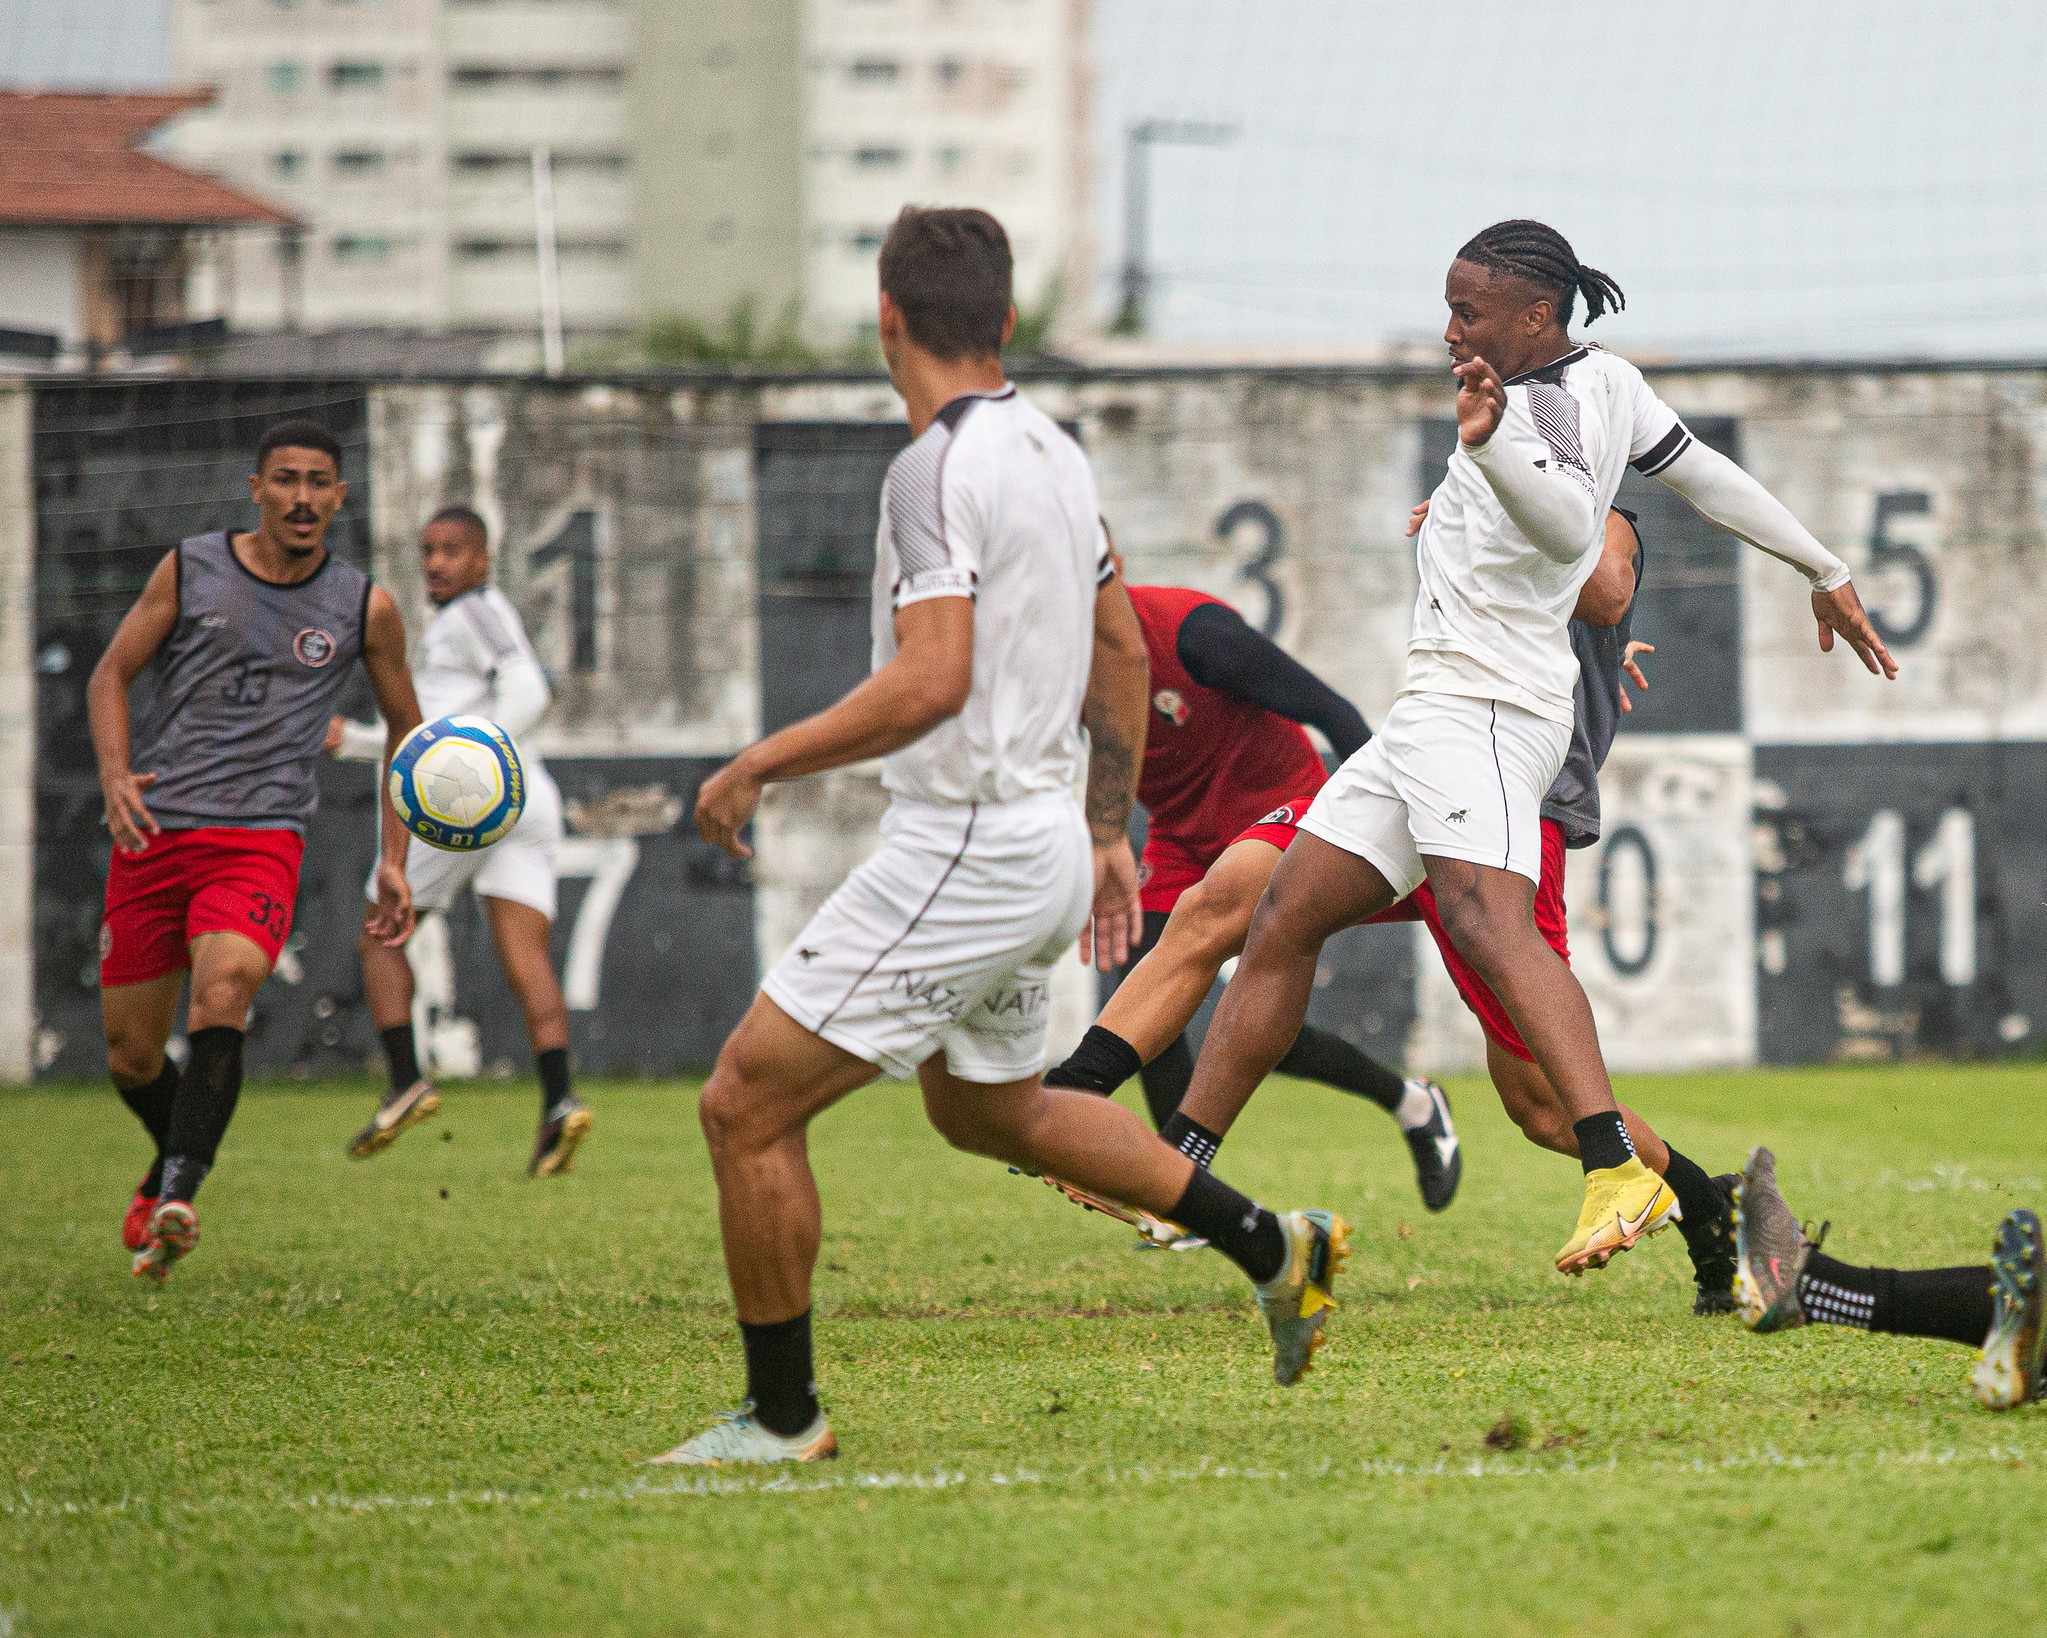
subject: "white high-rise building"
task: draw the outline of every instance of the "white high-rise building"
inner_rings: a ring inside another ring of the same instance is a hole
[[[216,87],[215,104],[186,118],[170,141],[180,161],[265,192],[309,225],[296,257],[257,242],[241,247],[218,300],[237,329],[368,325],[531,331],[539,321],[532,150],[551,152],[564,322],[571,332],[615,331],[673,314],[719,328],[744,301],[764,331],[795,310],[809,341],[831,346],[859,336],[874,320],[874,257],[890,219],[904,203],[982,205],[1004,221],[1016,252],[1018,301],[1028,309],[1061,292],[1077,314],[1090,272],[1086,40],[1088,0],[172,0],[174,73],[180,84]]]
[[[178,82],[217,87],[215,105],[186,119],[172,141],[181,161],[266,191],[309,223],[296,266],[268,246],[243,247],[226,305],[236,327],[377,325],[530,330],[538,320],[532,152],[537,145],[551,150],[564,321],[571,330],[613,328],[631,321],[628,213],[627,67],[631,13],[622,0],[173,0],[173,66]]]

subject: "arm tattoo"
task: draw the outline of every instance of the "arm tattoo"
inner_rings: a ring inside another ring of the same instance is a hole
[[[1114,731],[1105,727],[1092,730],[1085,814],[1094,840],[1101,845],[1126,837],[1135,799],[1136,781],[1135,756],[1129,743]]]

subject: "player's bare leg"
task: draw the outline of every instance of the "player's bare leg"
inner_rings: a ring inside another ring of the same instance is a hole
[[[1572,1120],[1562,1101],[1538,1065],[1518,1057],[1489,1038],[1486,1043],[1488,1072],[1507,1114],[1532,1144],[1575,1159],[1580,1152]],[[1667,1168],[1669,1150],[1639,1114],[1627,1105],[1618,1106],[1639,1158],[1660,1174]]]
[[[211,1168],[240,1096],[245,1025],[253,998],[272,968],[263,948],[235,932],[209,932],[190,941],[190,996],[187,1018],[189,1058],[177,1084],[165,1140],[159,1201],[150,1214],[131,1272],[162,1282],[172,1265],[195,1247],[200,1226],[192,1201]],[[165,986],[175,996],[177,974],[151,983],[120,988],[144,993],[115,1000],[124,1032],[137,1024],[153,1030],[163,1017],[160,1005]],[[123,1051],[149,1045],[149,1035],[124,1034]],[[168,1025],[153,1044],[159,1057],[168,1034]],[[117,1033],[112,1014],[108,1026],[110,1053]]]
[[[1555,1258],[1559,1271],[1575,1274],[1596,1266],[1681,1218],[1677,1195],[1637,1156],[1608,1079],[1590,1006],[1576,977],[1534,925],[1535,882],[1517,872],[1439,856],[1423,856],[1442,923],[1453,944],[1498,997],[1572,1121],[1588,1189],[1577,1228]]]
[[[550,918],[532,906],[506,898],[480,896],[499,964],[521,1008],[541,1081],[541,1113],[527,1175],[547,1178],[565,1173],[591,1126],[591,1114],[570,1089],[568,1014],[563,992],[549,956]]]
[[[1396,894],[1383,875],[1365,860],[1305,832],[1299,836],[1276,867],[1254,913],[1235,976],[1224,993],[1206,1037],[1183,1109],[1189,1119],[1213,1131],[1227,1131],[1257,1087],[1295,1042],[1305,1018],[1321,948],[1329,936],[1391,906]]]
[[[366,904],[358,945],[367,1009],[385,1050],[390,1080],[389,1089],[369,1123],[351,1139],[347,1152],[354,1158],[366,1158],[391,1145],[405,1130],[431,1117],[441,1109],[441,1095],[419,1067],[412,1017],[415,983],[405,945],[392,945],[376,931],[377,904]]]

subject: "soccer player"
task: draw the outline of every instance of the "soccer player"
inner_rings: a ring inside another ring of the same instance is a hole
[[[1000,352],[1015,327],[1010,244],[997,220],[978,209],[908,209],[893,223],[879,256],[881,346],[914,436],[885,479],[873,595],[874,673],[837,704],[750,747],[701,786],[695,812],[703,836],[738,858],[764,785],[880,755],[890,800],[880,851],[837,889],[774,968],[720,1055],[699,1107],[720,1193],[721,1228],[747,1363],[747,1404],[657,1460],[685,1465],[813,1460],[837,1452],[812,1377],[810,1278],[821,1237],[819,1196],[806,1158],[806,1127],[825,1108],[882,1073],[918,1077],[930,1120],[953,1145],[1094,1188],[1189,1226],[1244,1269],[1273,1336],[1276,1380],[1298,1380],[1319,1338],[1348,1230],[1328,1211],[1271,1213],[1193,1165],[1120,1104],[1040,1084],[1052,965],[1078,935],[1123,960],[1141,912],[1126,831],[1145,734],[1146,668],[1141,633],[1108,553],[1092,471],[1076,443],[1005,381]],[[1073,798],[1083,720],[1091,735],[1085,811]]]
[[[593,1119],[571,1089],[567,1008],[548,950],[557,904],[556,856],[564,831],[560,792],[535,751],[519,746],[528,786],[526,808],[512,832],[487,849],[455,854],[412,839],[405,867],[417,910],[446,912],[463,886],[473,890],[484,912],[498,960],[523,1013],[540,1080],[540,1116],[527,1175],[546,1178],[566,1172]],[[437,612],[425,631],[414,678],[426,720],[467,713],[494,722],[516,741],[539,722],[551,703],[549,684],[511,600],[491,583],[488,532],[482,517],[466,506],[448,506],[427,521],[420,544],[421,569]],[[358,942],[369,1009],[385,1049],[390,1089],[372,1119],[349,1143],[350,1155],[372,1156],[440,1108],[440,1095],[419,1065],[412,1015],[414,981],[407,955],[375,932],[375,878],[365,885],[370,903]],[[357,724],[337,716],[328,727],[327,752],[352,761],[376,759],[387,738],[382,724]]]
[[[1630,363],[1571,339],[1567,327],[1581,293],[1591,322],[1623,299],[1611,278],[1580,263],[1564,237],[1541,223],[1509,220],[1486,229],[1461,248],[1445,280],[1460,439],[1418,535],[1419,582],[1405,686],[1375,737],[1322,787],[1262,896],[1234,979],[1221,1000],[1184,1107],[1191,1122],[1217,1129],[1286,1053],[1302,1023],[1320,947],[1329,934],[1378,913],[1427,880],[1450,941],[1496,996],[1564,1106],[1587,1180],[1579,1223],[1554,1260],[1566,1274],[1598,1266],[1679,1217],[1677,1195],[1638,1155],[1610,1087],[1585,993],[1533,921],[1542,849],[1540,808],[1570,749],[1579,666],[1566,629],[1580,590],[1597,565],[1606,516],[1626,465],[1665,481],[1712,521],[1805,573],[1823,652],[1841,635],[1875,674],[1897,672],[1839,561],[1736,464],[1695,440]]]
[[[1225,961],[1241,948],[1259,896],[1298,831],[1295,820],[1308,806],[1319,780],[1235,839],[1198,887],[1182,897],[1155,948],[1125,980],[1074,1057],[1052,1075],[1090,1076],[1096,1063],[1116,1065],[1154,1050],[1159,1040],[1184,1028]],[[1563,892],[1563,853],[1596,842],[1602,828],[1597,778],[1628,702],[1622,672],[1648,688],[1633,655],[1651,648],[1631,640],[1632,614],[1643,554],[1631,515],[1614,508],[1608,515],[1600,562],[1580,591],[1569,633],[1580,666],[1571,750],[1542,804],[1543,854],[1534,910],[1537,927],[1562,959],[1569,959]],[[1573,1125],[1500,1003],[1449,940],[1427,881],[1374,922],[1420,919],[1428,926],[1460,995],[1479,1020],[1486,1036],[1488,1069],[1505,1108],[1532,1143],[1575,1157]],[[1714,1178],[1663,1142],[1634,1110],[1621,1106],[1633,1142],[1644,1160],[1672,1186],[1684,1214],[1679,1223],[1695,1268],[1695,1315],[1733,1311],[1732,1175]],[[1175,1111],[1162,1133],[1201,1165],[1211,1161],[1239,1107],[1212,1130]],[[1414,509],[1408,533],[1417,533],[1429,509],[1426,501]]]
[[[1915,1270],[1853,1267],[1821,1253],[1828,1225],[1809,1240],[1780,1194],[1772,1151],[1761,1146],[1752,1151],[1737,1191],[1738,1293],[1743,1323],[1760,1334],[1788,1330],[1810,1323],[1839,1325],[1874,1332],[1948,1339],[1980,1350],[1972,1381],[1980,1403],[1990,1410],[2005,1410],[2044,1397],[2043,1351],[2047,1351],[2047,1259],[2039,1216],[2025,1207],[2008,1212],[1997,1228],[1990,1264]]]
[[[1194,1068],[1184,1029],[1224,959],[1236,952],[1263,877],[1237,905],[1229,886],[1249,872],[1226,872],[1214,887],[1204,879],[1226,850],[1286,813],[1302,811],[1327,774],[1302,724],[1319,729],[1341,762],[1367,741],[1370,733],[1357,709],[1216,598],[1180,587],[1129,587],[1149,658],[1152,708],[1137,796],[1149,819],[1140,875],[1144,934],[1117,995],[1068,1060],[1046,1075],[1045,1084],[1108,1093],[1139,1072],[1154,1125],[1163,1130],[1177,1113]],[[1446,1098],[1431,1081],[1404,1078],[1333,1034],[1305,1024],[1278,1069],[1365,1097],[1394,1115],[1410,1145],[1424,1202],[1431,1211],[1448,1207],[1461,1174],[1461,1157]],[[1156,983],[1190,963],[1208,970],[1174,986],[1165,1041],[1140,1039],[1124,1019]],[[1162,956],[1153,956],[1164,936],[1174,941]],[[1224,927],[1237,909],[1233,940]],[[1189,1149],[1198,1164],[1212,1158]]]
[[[392,598],[322,544],[329,523],[346,494],[339,443],[320,425],[296,419],[270,427],[259,442],[250,488],[260,519],[252,533],[218,532],[186,539],[159,563],[92,673],[87,707],[113,845],[100,945],[102,1002],[111,1079],[156,1143],[156,1159],[131,1202],[122,1231],[136,1274],[160,1281],[199,1239],[195,1198],[238,1103],[248,1010],[290,932],[306,825],[317,805],[315,767],[336,699],[360,658],[387,724],[385,759],[420,718],[406,664],[404,628]],[[376,937],[401,944],[412,928],[413,908],[403,869],[407,835],[387,796],[380,795],[380,852],[370,924]],[[165,1053],[189,968],[188,1055],[182,1070]],[[153,672],[140,723],[131,731],[128,689],[147,666]]]

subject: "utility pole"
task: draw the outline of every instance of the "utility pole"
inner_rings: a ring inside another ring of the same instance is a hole
[[[1111,328],[1113,334],[1133,336],[1146,332],[1151,280],[1148,253],[1149,196],[1149,152],[1152,144],[1165,143],[1193,146],[1223,146],[1235,138],[1236,130],[1231,126],[1213,123],[1147,119],[1126,128],[1124,255],[1121,276],[1122,296],[1120,310]]]
[[[544,370],[549,377],[562,375],[565,365],[559,282],[555,203],[552,179],[550,149],[542,144],[531,150]]]

